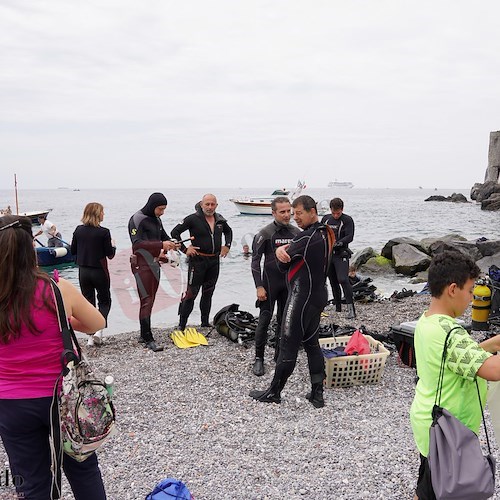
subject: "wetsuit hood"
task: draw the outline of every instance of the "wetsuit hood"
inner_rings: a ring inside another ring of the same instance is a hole
[[[159,206],[167,205],[167,200],[165,196],[161,193],[154,193],[150,195],[150,196],[145,206],[141,210],[144,215],[154,217],[155,215],[154,210]]]

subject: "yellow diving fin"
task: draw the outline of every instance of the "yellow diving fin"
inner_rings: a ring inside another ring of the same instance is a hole
[[[177,331],[172,332],[171,336],[172,340],[177,347],[180,348],[188,348],[193,346],[189,343],[188,343],[183,332],[179,330],[175,330]]]
[[[198,345],[208,345],[208,342],[204,335],[197,331],[196,328],[188,328],[184,330],[187,340]]]

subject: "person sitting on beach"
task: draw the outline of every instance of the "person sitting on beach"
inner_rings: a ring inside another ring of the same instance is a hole
[[[415,442],[420,453],[420,466],[415,499],[435,499],[431,481],[429,463],[427,457],[429,453],[429,436],[443,351],[446,343],[447,349],[440,404],[477,435],[482,418],[478,397],[479,390],[482,405],[486,404],[487,380],[496,381],[500,380],[500,356],[491,356],[500,350],[500,334],[479,344],[454,319],[463,314],[472,300],[475,281],[481,271],[470,258],[457,251],[445,251],[434,256],[429,268],[428,281],[431,294],[430,308],[423,313],[416,325],[414,340],[417,369],[419,378],[410,412],[411,425]]]
[[[13,481],[17,491],[16,498],[37,499],[60,498],[51,495],[54,477],[60,471],[52,471],[52,452],[49,440],[51,429],[51,410],[55,385],[61,373],[61,356],[64,350],[53,290],[47,274],[39,270],[33,244],[31,220],[27,217],[7,215],[0,218],[0,246],[2,250],[2,258],[0,262],[0,435],[9,460],[10,469],[13,477],[23,480]],[[91,454],[85,461],[79,462],[65,453],[62,457],[63,469],[76,499],[104,500],[106,496],[96,453]],[[61,278],[58,283],[64,302],[66,313],[74,329],[89,334],[105,326],[104,318],[71,283]],[[12,498],[6,488],[0,498]],[[55,436],[59,431],[53,428]]]
[[[56,226],[52,222],[47,219],[45,214],[38,215],[38,221],[41,226],[40,230],[34,235],[34,238],[38,237],[39,235],[44,234],[47,236],[48,240],[47,247],[62,247],[63,245],[61,233],[57,231]]]

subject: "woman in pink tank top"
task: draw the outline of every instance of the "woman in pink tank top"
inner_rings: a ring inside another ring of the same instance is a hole
[[[50,408],[54,386],[62,368],[60,358],[63,348],[54,299],[48,276],[38,269],[30,219],[26,217],[7,215],[0,218],[0,344],[0,436],[9,459],[10,468],[19,498],[45,500],[60,497],[53,487],[49,441],[50,427]],[[96,455],[94,454],[83,462],[78,462],[65,454],[63,458],[63,468],[76,500],[102,500],[106,498],[104,487]],[[103,328],[105,322],[102,316],[80,293],[71,283],[61,279],[59,285],[64,301],[66,313],[74,329],[89,334]]]

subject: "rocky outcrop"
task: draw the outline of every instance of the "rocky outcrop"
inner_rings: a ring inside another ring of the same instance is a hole
[[[392,260],[393,258],[393,247],[396,245],[405,243],[410,245],[414,247],[423,252],[425,252],[424,248],[421,246],[420,242],[412,238],[406,237],[400,237],[398,238],[394,238],[388,241],[384,246],[381,251],[381,255],[387,259]]]
[[[500,193],[495,193],[489,196],[489,198],[482,201],[481,204],[481,209],[483,210],[494,211],[500,210]]]
[[[357,270],[359,268],[364,264],[371,258],[376,256],[376,254],[372,247],[367,247],[355,253],[350,260],[350,266]]]
[[[490,140],[488,156],[488,165],[483,183],[475,183],[471,189],[470,198],[481,203],[481,209],[493,211],[500,210],[500,200],[495,194],[500,192],[500,131],[490,132]]]
[[[396,272],[404,275],[411,276],[415,275],[417,272],[425,270],[429,267],[431,260],[429,256],[408,243],[402,243],[392,247],[392,249],[394,268]]]
[[[443,201],[459,203],[468,203],[467,199],[463,194],[459,193],[453,193],[452,195],[447,197],[440,195],[433,195],[423,201]]]
[[[368,247],[356,253],[351,261],[351,265],[365,275],[376,274],[400,273],[414,278],[414,283],[426,281],[428,268],[433,255],[446,250],[459,251],[476,261],[482,272],[486,272],[491,264],[495,264],[500,267],[500,240],[487,240],[482,238],[476,241],[468,241],[462,236],[454,234],[449,234],[441,237],[431,237],[425,238],[420,241],[406,237],[393,238],[384,245],[380,255],[376,255],[372,248]],[[390,259],[385,257],[390,255]]]

